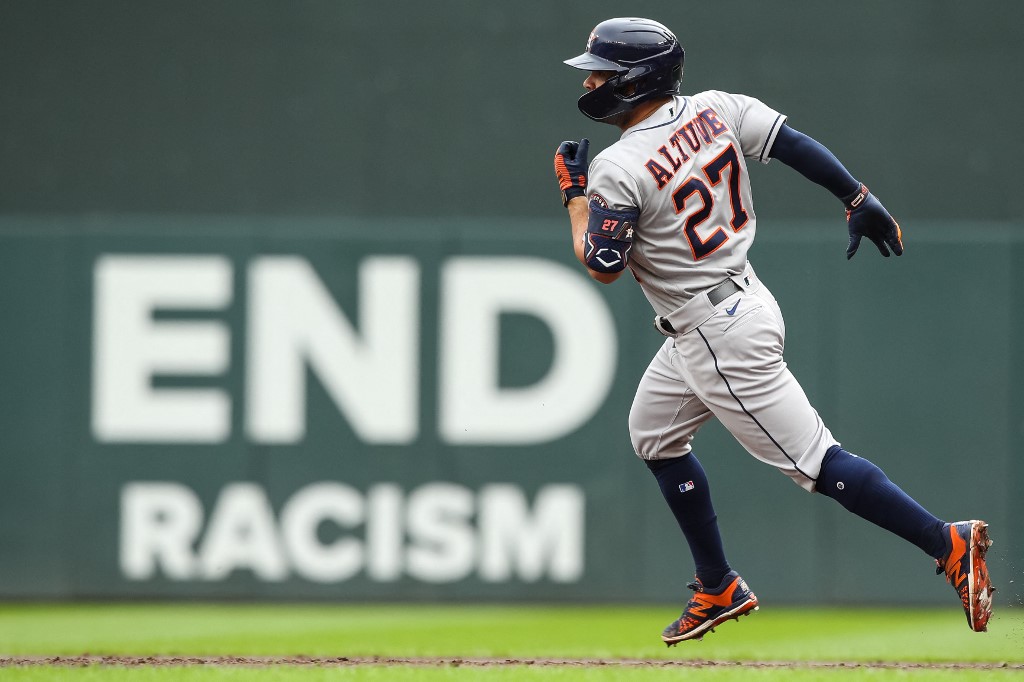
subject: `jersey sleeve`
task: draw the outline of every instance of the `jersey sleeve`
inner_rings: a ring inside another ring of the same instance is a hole
[[[744,157],[754,158],[766,164],[771,160],[769,154],[779,131],[786,120],[786,116],[773,109],[757,99],[749,96],[715,91],[703,93],[705,98],[721,109],[720,113],[726,120],[726,124],[731,126],[739,140]]]
[[[626,171],[614,161],[599,156],[591,163],[588,173],[587,197],[590,202],[595,202],[602,207],[617,210],[631,210],[640,208],[639,188],[635,179]]]

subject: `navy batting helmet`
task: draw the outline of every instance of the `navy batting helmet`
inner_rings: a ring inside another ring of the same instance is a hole
[[[578,105],[582,113],[594,120],[604,121],[629,111],[639,104],[659,96],[671,96],[677,93],[683,72],[684,51],[673,33],[663,25],[655,21],[641,18],[615,18],[601,22],[591,31],[585,53],[564,63],[582,70],[616,72],[604,84],[580,97]]]

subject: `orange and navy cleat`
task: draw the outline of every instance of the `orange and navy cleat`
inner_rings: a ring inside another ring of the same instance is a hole
[[[937,560],[936,574],[945,573],[947,580],[957,592],[961,600],[969,625],[973,631],[982,632],[987,631],[987,624],[992,614],[992,594],[995,590],[990,579],[985,559],[985,555],[992,543],[988,535],[988,524],[978,520],[949,523],[944,531],[948,534],[946,540],[949,551],[942,560]]]
[[[668,647],[689,639],[702,639],[705,634],[727,620],[734,619],[758,609],[758,601],[756,596],[748,587],[744,580],[734,571],[730,571],[719,586],[712,590],[705,588],[699,580],[686,585],[696,593],[689,601],[679,619],[670,624],[662,633],[662,639]]]

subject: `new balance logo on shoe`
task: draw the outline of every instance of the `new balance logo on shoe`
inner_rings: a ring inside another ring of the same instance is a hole
[[[758,609],[758,601],[756,596],[749,588],[744,580],[734,571],[730,571],[716,588],[708,589],[698,579],[686,586],[696,593],[688,602],[680,617],[663,630],[662,639],[668,647],[690,639],[702,639],[707,632],[713,632],[714,628],[728,620],[738,618]]]
[[[937,560],[936,574],[943,574],[959,596],[970,628],[977,632],[985,632],[992,613],[992,594],[995,590],[989,577],[985,556],[992,542],[988,535],[988,526],[984,521],[973,520],[949,524],[946,529],[949,552],[942,560]]]

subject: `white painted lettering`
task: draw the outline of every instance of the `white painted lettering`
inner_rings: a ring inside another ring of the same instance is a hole
[[[545,442],[564,436],[590,419],[605,399],[615,375],[614,366],[595,365],[591,349],[600,348],[600,358],[617,358],[616,329],[606,304],[588,279],[564,266],[539,258],[454,258],[443,267],[442,284],[439,433],[450,444],[516,444]],[[555,342],[554,360],[547,375],[533,386],[500,388],[499,384],[499,316],[504,312],[530,314],[540,319],[551,329]]]
[[[339,583],[363,573],[373,582],[393,582],[405,576],[427,583],[453,583],[477,573],[483,581],[574,582],[582,576],[584,564],[584,496],[578,485],[554,484],[539,488],[531,509],[524,491],[512,484],[488,484],[477,493],[461,485],[444,482],[427,483],[405,493],[394,483],[372,485],[365,494],[346,484],[324,480],[302,487],[283,503],[278,520],[261,484],[246,482],[229,483],[220,491],[203,532],[203,508],[197,495],[186,485],[170,482],[135,482],[124,485],[121,496],[120,566],[125,578],[137,581],[151,580],[159,574],[176,581],[198,580],[215,582],[227,580],[237,571],[249,572],[260,581],[279,582],[295,575],[315,583]]]
[[[155,375],[217,375],[227,371],[229,355],[229,332],[223,322],[154,320],[154,312],[161,309],[222,310],[232,299],[232,268],[228,259],[217,256],[173,256],[105,255],[97,261],[94,271],[95,283],[92,424],[93,435],[101,442],[180,442],[215,443],[224,441],[230,433],[230,399],[224,391],[213,388],[153,388],[152,380]]]
[[[187,486],[170,482],[130,482],[122,488],[120,504],[120,566],[123,573],[129,580],[149,580],[159,571],[172,580],[190,580],[196,576],[196,564],[191,547],[199,535],[204,517],[199,497]]]
[[[473,492],[461,486],[447,483],[431,483],[418,488],[409,495],[407,520],[411,544],[407,551],[407,570],[410,576],[424,582],[439,583],[454,582],[467,576],[474,567],[475,539],[470,519],[474,511]]]
[[[312,484],[301,489],[291,498],[282,510],[281,520],[282,532],[295,568],[300,575],[314,582],[330,583],[346,580],[355,575],[363,566],[365,555],[362,543],[354,538],[344,536],[327,545],[323,544],[317,535],[322,522],[329,521],[346,531],[361,525],[365,519],[365,507],[363,497],[358,491],[345,484],[325,481]]]
[[[525,582],[536,582],[544,576],[561,583],[574,582],[581,578],[584,562],[583,546],[584,500],[581,489],[571,485],[550,485],[539,489],[531,515],[524,493],[518,486],[503,484],[487,486],[481,490],[479,520],[481,545],[480,575],[487,582],[504,582],[514,576]]]
[[[202,577],[207,580],[221,580],[235,570],[250,570],[259,578],[266,581],[281,581],[287,577],[288,569],[277,531],[277,527],[273,512],[262,487],[253,483],[232,483],[222,490],[210,519],[206,534],[199,551],[199,562]]]
[[[303,439],[306,426],[306,367],[316,374],[351,425],[357,436],[367,443],[407,444],[418,434],[419,365],[419,266],[414,259],[399,257],[375,257],[364,260],[359,269],[359,333],[340,312],[333,298],[308,262],[298,257],[261,257],[249,266],[249,281],[246,432],[257,442],[292,443]]]

